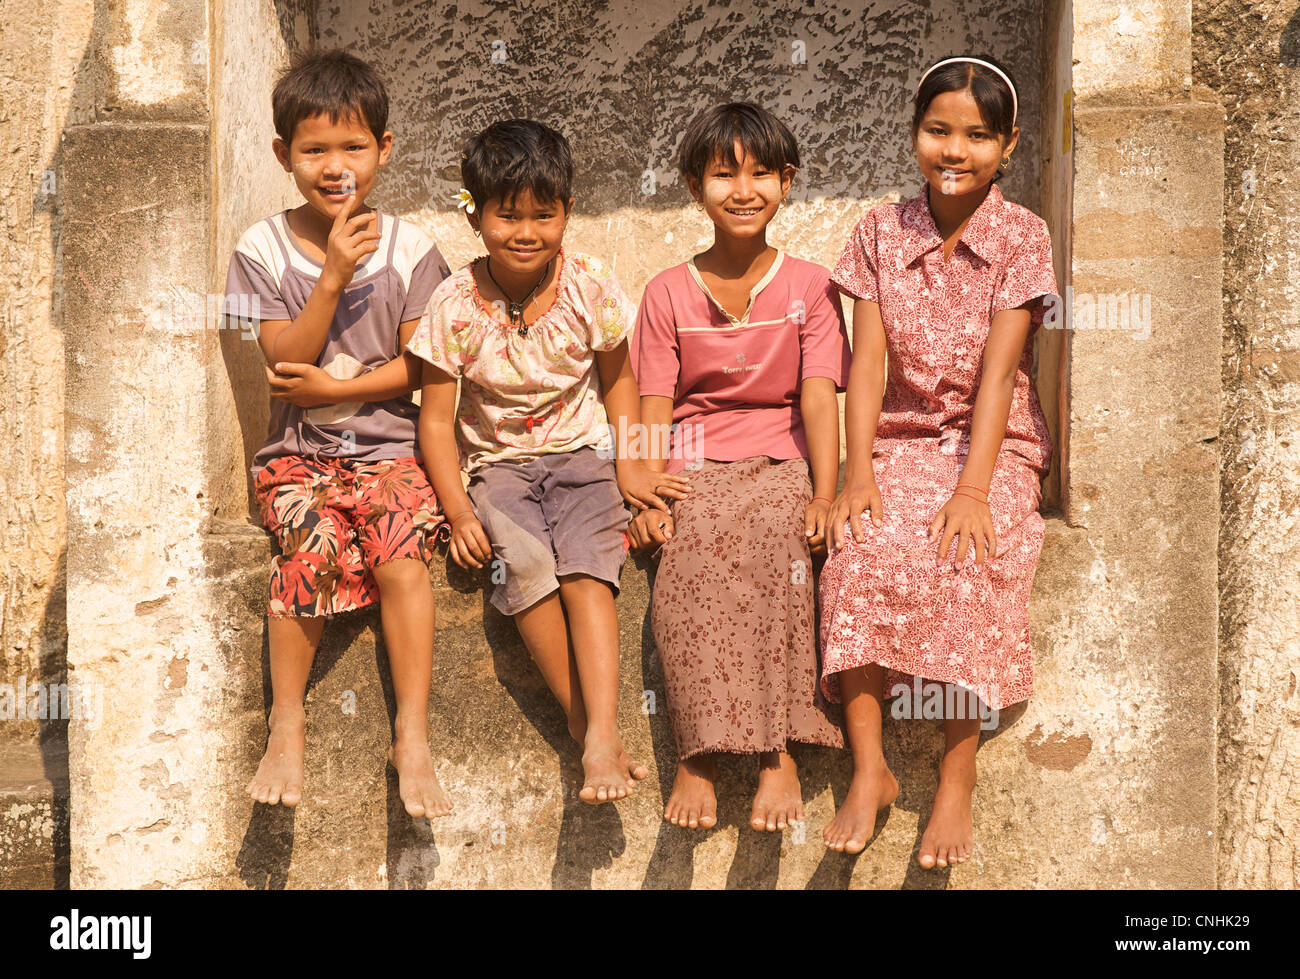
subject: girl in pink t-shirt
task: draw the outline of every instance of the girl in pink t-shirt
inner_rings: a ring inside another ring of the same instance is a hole
[[[823,551],[829,505],[836,488],[839,456],[837,391],[845,389],[850,352],[839,298],[826,269],[787,255],[767,243],[766,228],[788,191],[799,160],[792,133],[767,111],[744,102],[707,110],[689,125],[678,164],[693,197],[716,226],[713,247],[655,277],[644,290],[634,337],[633,356],[645,422],[653,432],[672,430],[666,452],[654,437],[652,467],[669,474],[690,470],[692,492],[670,504],[671,512],[644,510],[629,525],[629,540],[636,549],[658,549],[650,615],[680,760],[664,817],[677,826],[709,828],[716,823],[715,754],[725,752],[759,755],[759,780],[751,811],[751,827],[774,832],[804,819],[796,767],[786,749],[790,741],[839,746],[844,742],[837,718],[818,686],[812,551]]]
[[[854,303],[854,356],[846,403],[847,459],[844,490],[830,511],[830,553],[821,576],[823,692],[843,704],[855,769],[849,792],[823,837],[831,849],[859,853],[870,839],[879,811],[896,797],[899,787],[880,750],[883,699],[895,696],[895,718],[932,716],[929,706],[943,700],[946,742],[934,804],[917,853],[921,867],[943,867],[968,860],[973,846],[972,795],[979,730],[996,725],[996,711],[1033,693],[1028,601],[1045,532],[1038,506],[1052,451],[1046,423],[1032,380],[1032,338],[1056,292],[1049,232],[1042,218],[1004,198],[995,182],[1017,144],[1016,93],[1008,73],[988,59],[957,58],[941,61],[923,75],[915,96],[911,141],[925,183],[917,197],[869,210],[854,230],[832,277]]]

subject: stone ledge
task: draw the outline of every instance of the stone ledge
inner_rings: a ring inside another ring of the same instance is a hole
[[[45,746],[35,744],[17,745],[0,745],[0,887],[7,889],[49,889],[67,885],[68,798],[67,746],[48,741]]]

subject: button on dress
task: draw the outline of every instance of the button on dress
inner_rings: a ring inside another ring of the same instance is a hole
[[[846,294],[879,303],[888,349],[887,381],[873,449],[873,467],[885,510],[882,528],[863,517],[863,543],[851,539],[828,557],[820,577],[823,692],[834,702],[840,699],[838,672],[876,662],[886,667],[885,696],[918,678],[964,685],[995,710],[1026,699],[1032,694],[1032,661],[1027,607],[1045,532],[1039,509],[1042,477],[1048,472],[1052,451],[1048,427],[1031,375],[1033,340],[1056,293],[1050,236],[1044,221],[1024,207],[1005,200],[995,183],[970,219],[946,262],[925,189],[911,200],[873,207],[854,229],[831,278]],[[985,343],[994,313],[1033,301],[1030,330],[1018,366],[1007,426],[989,489],[989,504],[997,537],[998,555],[977,567],[971,543],[963,569],[954,569],[956,537],[943,564],[936,565],[937,544],[928,541],[929,524],[956,488],[967,456]]]

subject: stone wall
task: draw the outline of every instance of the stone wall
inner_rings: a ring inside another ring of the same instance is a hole
[[[1222,187],[1224,200],[1223,391],[1220,564],[1219,756],[1220,884],[1226,887],[1296,887],[1300,874],[1295,840],[1300,839],[1300,597],[1300,539],[1296,532],[1300,483],[1300,304],[1296,286],[1300,263],[1300,219],[1290,162],[1297,156],[1291,134],[1298,115],[1293,95],[1300,96],[1300,11],[1294,2],[1198,4],[1194,5],[1194,79],[1212,88],[1223,105],[1227,125]]]

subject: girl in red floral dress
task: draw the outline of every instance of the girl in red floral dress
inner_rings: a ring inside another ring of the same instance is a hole
[[[1038,508],[1052,451],[1046,422],[1031,377],[1033,338],[1056,294],[1049,232],[1042,218],[1004,198],[995,184],[1017,144],[1017,96],[1010,75],[992,60],[961,57],[938,62],[923,75],[915,96],[911,141],[925,184],[916,198],[873,208],[856,226],[831,279],[853,299],[853,357],[846,399],[847,461],[845,485],[828,514],[831,553],[821,575],[823,688],[830,700],[842,700],[855,769],[848,796],[823,835],[828,848],[860,853],[872,834],[878,811],[894,800],[899,786],[880,749],[884,697],[913,692],[913,678],[955,685],[961,696],[947,715],[938,790],[917,858],[922,867],[944,867],[967,860],[973,845],[971,805],[979,727],[988,714],[1032,695],[1028,602],[1045,530]]]

